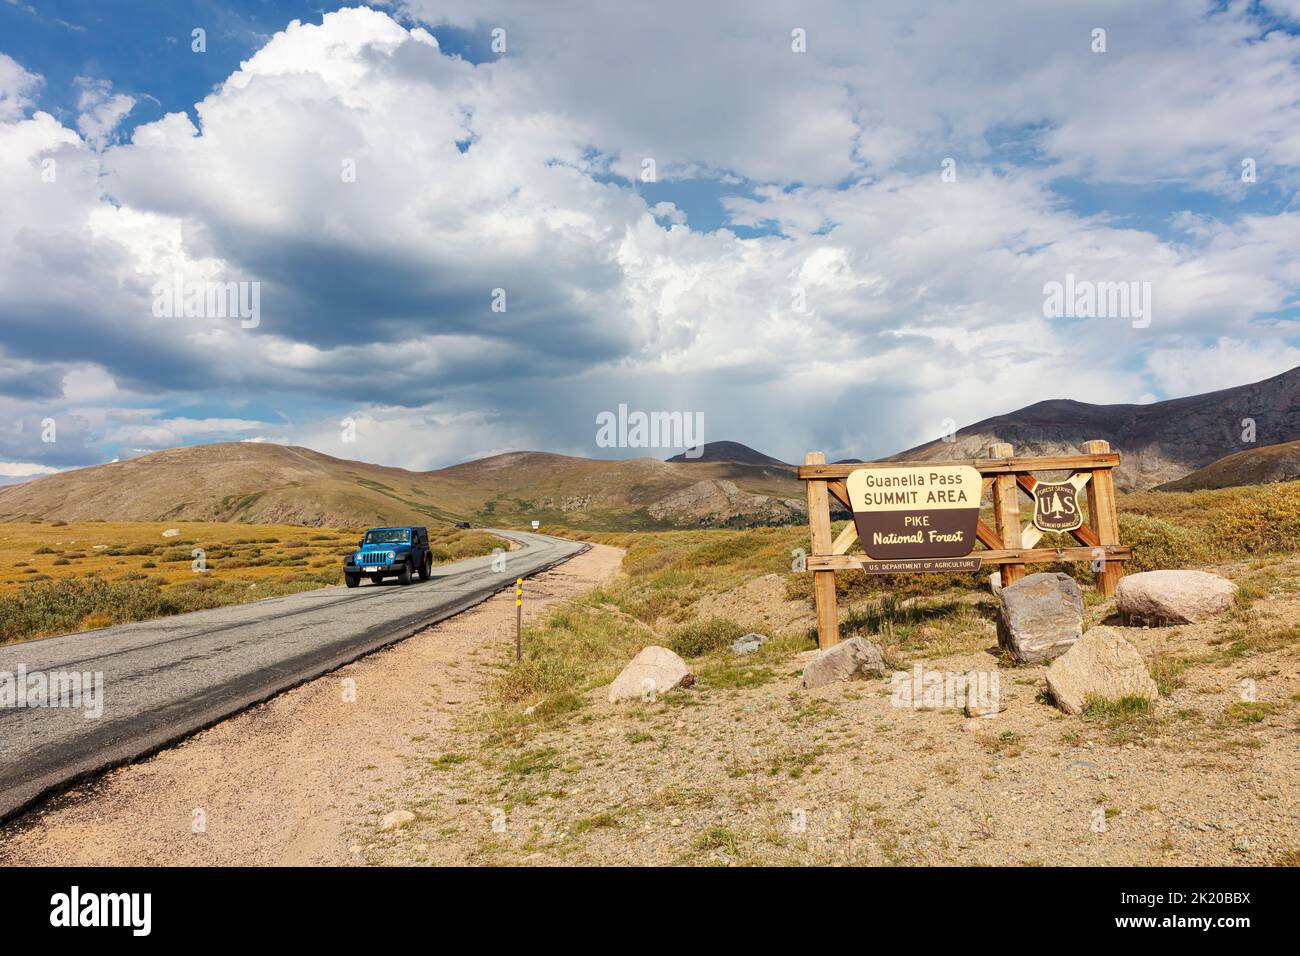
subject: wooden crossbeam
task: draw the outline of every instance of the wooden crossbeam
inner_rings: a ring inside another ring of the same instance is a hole
[[[993,529],[989,528],[983,519],[978,519],[976,527],[976,535],[978,540],[986,546],[986,548],[997,550],[1003,548],[1003,542]]]
[[[935,465],[971,465],[983,474],[1011,474],[1030,471],[1067,471],[1114,468],[1120,464],[1119,453],[1103,453],[1034,457],[988,458],[934,461]],[[907,462],[877,462],[837,464],[807,464],[797,467],[797,477],[801,479],[819,479],[832,480],[845,479],[854,470],[861,468],[906,468],[923,467],[927,463]]]
[[[835,498],[846,508],[852,511],[852,507],[849,496],[846,483],[843,481],[828,481],[826,487],[831,496]]]
[[[846,553],[858,539],[856,523],[850,520],[836,538],[832,545],[831,553],[837,555]]]
[[[1063,548],[976,550],[967,557],[980,559],[982,565],[1034,564],[1043,563],[1092,561],[1095,556],[1095,549],[1090,547]],[[807,559],[807,568],[812,571],[856,570],[873,563],[868,557],[855,555],[810,555]],[[1126,546],[1102,546],[1106,563],[1131,560],[1133,550]]]

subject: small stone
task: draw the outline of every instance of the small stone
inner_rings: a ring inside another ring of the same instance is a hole
[[[741,655],[753,653],[760,649],[764,643],[768,642],[768,637],[762,634],[751,632],[735,640],[731,645],[731,650],[735,653]]]
[[[385,815],[381,822],[380,827],[381,830],[389,830],[398,829],[405,826],[416,819],[415,813],[407,810],[394,810]]]
[[[870,642],[860,637],[854,637],[840,643],[821,653],[806,666],[803,673],[803,688],[812,689],[837,681],[861,680],[870,677],[884,677],[885,667],[880,651]]]
[[[986,719],[991,718],[1006,710],[1006,704],[999,698],[995,701],[968,699],[964,707],[965,717]]]
[[[167,529],[162,532],[162,537],[172,537],[177,536],[181,533],[179,529],[171,528],[172,529]]]

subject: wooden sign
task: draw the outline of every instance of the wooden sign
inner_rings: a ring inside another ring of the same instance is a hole
[[[968,555],[975,546],[981,494],[981,475],[970,465],[935,465],[926,467],[862,468],[853,470],[847,477],[846,484],[857,530],[863,549],[870,558],[881,561],[906,561],[919,559],[954,558]]]
[[[1083,521],[1082,510],[1079,503],[1077,485],[1072,481],[1050,483],[1039,481],[1033,487],[1034,510],[1033,523],[1039,530],[1054,532],[1066,532],[1081,528]]]
[[[1121,460],[1104,439],[1085,442],[1077,454],[1018,457],[1009,443],[990,444],[986,456],[955,464],[827,463],[823,452],[809,452],[797,475],[806,482],[811,547],[802,566],[812,573],[819,646],[825,650],[839,641],[836,573],[853,570],[879,575],[904,571],[949,571],[991,567],[998,570],[1003,588],[1022,580],[1029,565],[1089,561],[1098,593],[1112,596],[1133,550],[1120,544],[1112,472]],[[1037,547],[1046,526],[1065,531],[1074,539],[1074,546]],[[835,533],[832,526],[832,502],[853,511],[854,520]],[[1035,521],[1022,525],[1020,499],[1022,493],[1035,502]],[[1066,483],[1041,483],[1032,472],[1072,472]],[[980,498],[990,496],[993,527],[980,520]],[[1084,524],[1080,497],[1087,492],[1087,520]],[[1074,491],[1052,489],[1054,484],[1068,484]],[[859,545],[866,554],[849,553]]]

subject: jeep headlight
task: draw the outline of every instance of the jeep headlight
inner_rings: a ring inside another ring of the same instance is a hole
[[[387,551],[387,560],[390,564],[395,558],[395,551]]]

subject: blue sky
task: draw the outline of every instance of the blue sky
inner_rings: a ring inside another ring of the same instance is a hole
[[[885,455],[960,424],[1051,397],[1104,403],[1149,401],[1262,379],[1299,363],[1296,171],[1300,163],[1300,3],[1008,2],[990,10],[957,3],[720,4],[703,12],[683,0],[617,11],[600,4],[399,0],[370,7],[271,0],[0,1],[0,273],[0,423],[0,481],[198,441],[256,439],[306,444],[334,454],[424,469],[518,447],[591,455],[671,455],[676,449],[599,449],[594,416],[619,406],[704,413],[708,438],[739,440],[789,460],[818,447],[836,457]],[[1044,315],[1045,285],[1069,275],[1086,282],[1151,284],[1154,321]],[[257,286],[261,316],[249,330],[224,315],[159,316],[157,289],[175,276],[191,283]],[[40,441],[45,420],[58,423],[58,441]],[[206,30],[206,51],[191,50],[193,28]]]

